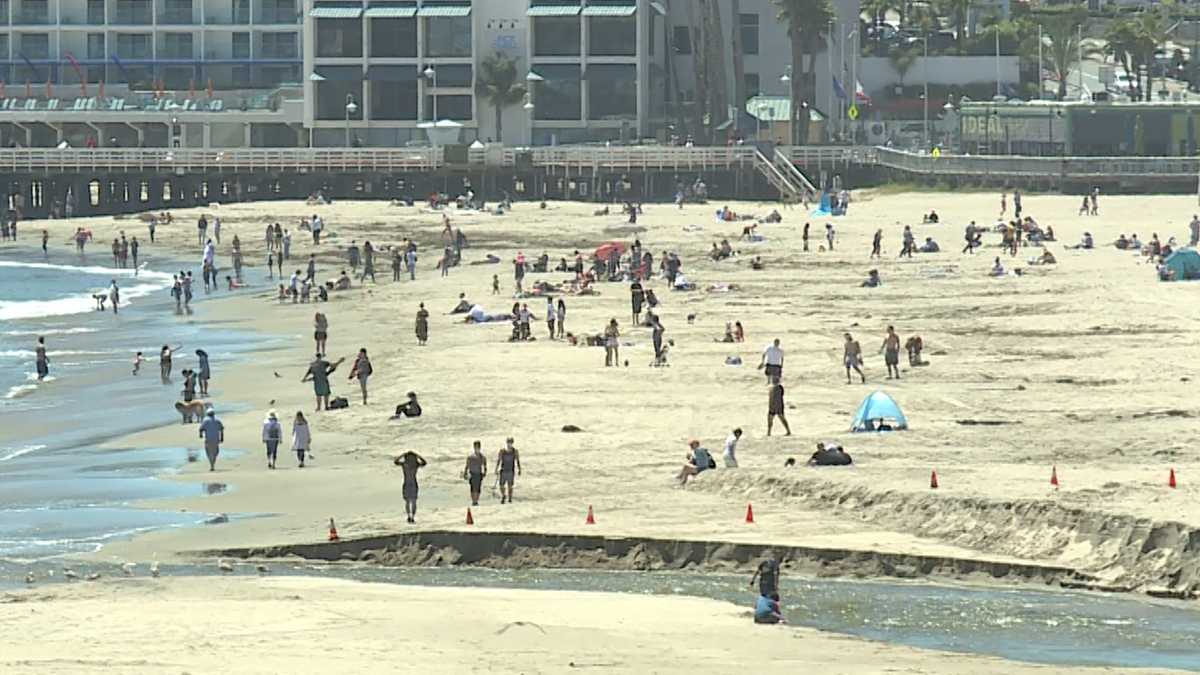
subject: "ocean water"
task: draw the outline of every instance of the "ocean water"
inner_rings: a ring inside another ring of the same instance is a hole
[[[46,260],[38,249],[0,248],[0,431],[0,558],[29,559],[95,549],[105,541],[156,528],[184,526],[201,521],[206,514],[159,512],[135,507],[137,500],[194,494],[200,487],[155,479],[157,475],[177,470],[188,461],[187,449],[122,450],[100,449],[100,445],[125,434],[180,421],[172,405],[181,397],[180,369],[196,366],[195,348],[203,348],[211,356],[213,401],[221,408],[221,372],[245,359],[248,350],[270,346],[270,339],[225,328],[208,307],[202,286],[198,286],[192,314],[176,314],[170,293],[171,271],[196,266],[169,259],[153,259],[138,271],[109,268],[107,256],[54,252]],[[120,314],[96,311],[92,294],[107,288],[114,278],[122,289]],[[163,344],[184,345],[174,360],[175,381],[164,386],[158,374],[158,352]],[[34,350],[38,335],[46,337],[51,376],[38,383],[35,371]],[[146,360],[137,376],[131,372],[135,352],[142,351]]]

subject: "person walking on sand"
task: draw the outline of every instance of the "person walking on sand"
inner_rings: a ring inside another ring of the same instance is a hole
[[[305,468],[305,458],[309,453],[311,445],[311,431],[306,419],[301,411],[297,411],[292,426],[292,449],[295,453],[299,462],[299,468]]]
[[[513,499],[513,488],[516,476],[522,472],[518,450],[514,446],[514,441],[513,437],[508,437],[504,448],[500,449],[497,457],[495,469],[498,475],[501,495],[501,503],[511,503]]]
[[[522,286],[525,275],[525,258],[522,252],[519,252],[514,260],[514,278],[517,297],[524,291]]]
[[[45,340],[43,336],[38,336],[35,350],[35,363],[38,382],[43,381],[49,375],[47,350],[45,344]]]
[[[767,382],[771,382],[773,378],[782,376],[782,372],[784,357],[784,353],[781,347],[780,339],[776,338],[764,351],[760,359],[760,363],[756,368],[764,370]]]
[[[210,465],[210,472],[215,470],[215,466],[220,450],[220,444],[224,442],[224,426],[215,416],[215,411],[211,407],[207,410],[205,419],[199,426],[199,436],[204,440],[206,456]]]
[[[616,319],[612,318],[604,330],[605,346],[605,367],[619,366],[619,344],[618,340],[620,335],[618,324]]]
[[[391,264],[393,275],[393,282],[399,282],[401,277],[400,276],[403,264],[401,253],[398,249],[393,249]]]
[[[644,289],[640,281],[635,278],[630,286],[632,314],[632,321],[634,326],[640,325],[640,316],[645,299],[645,294]]]
[[[665,329],[659,316],[651,312],[647,314],[651,317],[652,337],[652,342],[655,355],[654,365],[660,366],[665,364],[663,349],[663,341]]]
[[[375,276],[375,253],[374,248],[369,241],[365,241],[363,249],[363,269],[360,281],[365,283],[365,279],[369,276],[373,283],[377,283]]]
[[[314,316],[314,333],[315,349],[317,353],[327,353],[328,322],[327,318],[322,312],[316,312]]]
[[[268,469],[275,469],[278,446],[282,439],[282,427],[277,417],[276,411],[272,409],[268,413],[262,427],[262,440],[265,445],[268,464]]]
[[[349,375],[349,380],[358,379],[362,396],[362,401],[363,405],[367,405],[368,401],[368,380],[374,371],[365,348],[361,348],[358,353]]]
[[[564,300],[560,297],[557,303],[557,309],[556,313],[557,323],[556,329],[558,338],[563,338],[565,333],[565,328],[566,306]]]
[[[393,460],[393,465],[402,467],[404,480],[403,479],[402,495],[405,502],[406,521],[411,524],[415,522],[419,489],[417,478],[418,470],[427,465],[426,460],[415,452],[407,451]]]
[[[830,223],[826,223],[825,227],[826,229],[826,237],[828,245],[828,249],[831,253],[834,249],[835,233],[834,226]]]
[[[356,274],[360,259],[360,251],[356,241],[352,241],[347,250],[348,263],[351,269],[352,274]]]
[[[475,440],[473,444],[473,451],[467,457],[462,477],[469,483],[469,489],[472,506],[478,506],[483,482],[487,472],[486,465],[486,460],[481,450],[481,441]]]
[[[195,352],[199,361],[197,377],[201,396],[208,397],[208,385],[211,377],[211,373],[208,353],[202,349],[197,349]]]
[[[221,240],[220,236],[221,230],[221,221],[219,216],[215,216],[213,223],[213,236],[216,242],[219,244]]]
[[[883,233],[882,229],[877,229],[873,237],[872,244],[872,249],[868,259],[881,257],[881,246]]]
[[[770,436],[773,428],[773,420],[777,416],[784,427],[786,435],[791,435],[790,427],[786,419],[785,411],[784,388],[779,377],[773,377],[771,385],[769,389],[769,394],[767,428],[767,436]]]
[[[420,303],[415,322],[415,332],[419,345],[423,346],[427,344],[429,330],[428,323],[429,312],[425,308],[424,304]]]
[[[1002,218],[1006,215],[1007,209],[1007,193],[1002,191],[1000,202],[1000,217]]]
[[[885,355],[885,362],[888,372],[887,379],[893,379],[894,372],[894,379],[900,379],[900,375],[898,364],[900,345],[901,345],[899,336],[895,332],[894,327],[889,325],[883,342],[880,349]]]
[[[735,428],[726,439],[723,448],[723,458],[726,468],[737,468],[738,466],[736,455],[736,447],[743,433],[742,428]]]
[[[344,360],[343,358],[332,364],[324,360],[322,353],[317,353],[301,381],[303,383],[311,380],[313,384],[317,411],[328,410],[329,399],[331,391],[329,381],[329,377]]]
[[[204,245],[206,239],[207,221],[204,215],[201,215],[197,222],[198,240],[198,244],[202,246]]]
[[[169,384],[171,381],[173,363],[173,356],[174,352],[182,348],[182,344],[172,349],[167,345],[163,345],[160,354],[160,376],[163,384]]]
[[[847,384],[851,383],[850,371],[852,369],[858,373],[863,384],[865,384],[865,376],[861,368],[863,361],[861,347],[857,341],[853,339],[850,333],[844,333],[844,353],[843,358],[846,371]]]

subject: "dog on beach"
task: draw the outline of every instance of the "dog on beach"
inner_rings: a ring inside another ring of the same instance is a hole
[[[181,424],[198,423],[204,415],[207,405],[204,401],[194,400],[189,402],[179,401],[175,402],[175,409],[181,414],[182,420]]]

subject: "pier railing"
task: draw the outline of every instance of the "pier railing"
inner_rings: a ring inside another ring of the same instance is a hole
[[[983,177],[992,176],[1015,177],[1057,177],[1070,179],[1107,178],[1117,177],[1178,179],[1196,177],[1200,171],[1200,158],[1192,157],[1050,157],[942,155],[938,157],[883,148],[875,148],[875,163],[879,166],[911,174],[927,176]]]

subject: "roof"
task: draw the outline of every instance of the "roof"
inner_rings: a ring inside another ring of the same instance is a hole
[[[559,4],[539,5],[531,6],[527,11],[527,15],[531,17],[554,17],[575,16],[580,14],[581,6],[577,3],[575,4]]]
[[[423,6],[417,11],[417,16],[424,17],[462,17],[469,16],[471,12],[471,7],[468,3],[467,5],[429,5]]]
[[[582,15],[587,16],[620,17],[631,16],[636,13],[637,8],[635,4],[625,4],[621,5],[590,5],[582,9]]]
[[[749,98],[744,109],[750,115],[762,122],[786,122],[791,119],[792,114],[790,96],[781,96],[759,95]],[[808,108],[811,121],[819,121],[825,119],[824,115],[812,106]]]
[[[414,5],[372,5],[365,10],[364,16],[368,18],[410,18],[415,16],[418,8]]]
[[[339,6],[321,6],[315,7],[310,11],[309,16],[313,18],[328,19],[357,19],[361,17],[364,11],[361,5],[353,5],[348,4]]]

